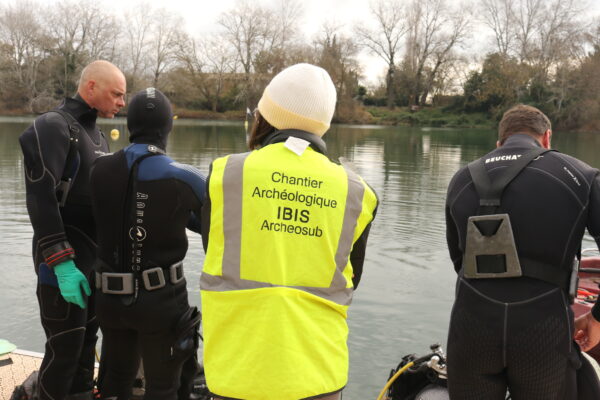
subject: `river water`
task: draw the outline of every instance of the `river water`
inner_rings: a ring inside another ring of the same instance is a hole
[[[462,166],[495,147],[496,135],[492,130],[356,126],[336,125],[325,136],[330,158],[345,157],[354,163],[359,173],[377,192],[380,202],[377,217],[372,226],[362,280],[349,311],[349,344],[351,359],[349,383],[344,393],[344,400],[375,399],[389,372],[407,353],[424,354],[433,342],[445,343],[455,277],[445,245],[444,205],[446,188],[453,174]],[[31,118],[0,118],[0,254],[3,258],[0,268],[0,338],[8,339],[21,349],[43,352],[44,335],[40,324],[35,292],[36,281],[31,259],[31,229],[24,202],[25,194],[21,153],[18,144],[18,136],[31,122]],[[178,120],[169,141],[168,154],[177,161],[193,165],[206,174],[212,159],[226,154],[246,151],[242,124]],[[553,147],[577,157],[596,167],[600,167],[600,135],[591,133],[559,133],[554,134]],[[190,303],[200,305],[198,282],[204,255],[199,236],[189,232],[190,246],[184,263],[188,280]],[[122,132],[121,138],[111,143],[111,151],[127,146],[125,120],[101,120],[101,125],[106,133],[115,127]],[[586,237],[584,247],[591,247],[593,242]]]

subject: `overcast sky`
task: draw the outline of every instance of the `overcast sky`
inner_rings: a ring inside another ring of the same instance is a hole
[[[369,0],[301,0],[305,12],[300,23],[300,29],[306,35],[307,40],[318,31],[324,22],[333,22],[337,25],[344,25],[348,27],[360,22],[369,17]],[[200,36],[204,33],[218,31],[217,19],[220,13],[234,6],[236,0],[144,0],[143,2],[155,8],[163,7],[180,15],[185,19],[189,33],[196,37]],[[367,83],[375,83],[379,76],[385,75],[385,63],[373,56],[365,54],[360,57],[364,75],[367,79]],[[469,43],[468,51],[485,53],[491,50],[492,37],[490,30],[479,27],[481,31],[471,36],[479,39]],[[141,1],[135,0],[97,0],[112,10],[118,15]],[[589,14],[600,18],[600,0],[586,0],[590,7]],[[254,0],[257,4],[268,5],[274,5],[283,0]],[[448,4],[455,5],[462,4],[461,0],[448,0]],[[57,0],[41,0],[42,3],[52,4]],[[19,0],[0,0],[0,3],[14,2]]]

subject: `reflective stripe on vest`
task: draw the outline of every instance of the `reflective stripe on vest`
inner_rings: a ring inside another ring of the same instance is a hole
[[[201,290],[223,291],[262,288],[280,286],[269,283],[244,279],[240,278],[240,262],[242,242],[241,234],[242,228],[243,175],[244,163],[250,153],[229,155],[223,173],[223,192],[228,194],[223,198],[223,216],[224,248],[222,264],[222,276],[215,276],[203,273],[201,279]],[[329,286],[325,288],[302,286],[285,286],[308,292],[341,305],[350,305],[353,289],[347,287],[343,272],[347,264],[354,240],[354,236],[356,225],[362,210],[362,205],[365,188],[359,177],[352,171],[345,168],[348,187],[342,228],[335,257],[335,261],[337,269]]]
[[[308,398],[341,390],[346,385],[348,376],[347,309],[352,297],[352,266],[349,260],[353,245],[370,222],[377,202],[375,194],[355,173],[331,162],[323,155],[309,148],[300,156],[286,148],[283,143],[275,143],[250,153],[232,155],[214,160],[208,186],[211,204],[209,243],[201,277],[205,372],[208,389],[218,397],[240,399],[293,400]]]

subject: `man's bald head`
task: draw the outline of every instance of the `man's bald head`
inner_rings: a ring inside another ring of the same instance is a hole
[[[113,64],[104,60],[96,60],[87,65],[82,72],[78,88],[78,93],[89,106],[98,110],[98,115],[101,117],[112,118],[124,105],[124,97],[126,90],[126,81],[122,72]]]
[[[102,60],[96,60],[87,65],[82,71],[79,83],[78,89],[80,90],[84,87],[86,83],[92,80],[99,82],[105,82],[113,77],[123,76],[122,72],[113,64],[108,61]]]

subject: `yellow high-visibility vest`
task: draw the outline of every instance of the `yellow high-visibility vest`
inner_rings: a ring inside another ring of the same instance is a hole
[[[347,309],[353,296],[352,267],[349,258],[353,245],[373,218],[377,202],[375,194],[358,175],[328,160],[325,156],[308,147],[299,155],[286,147],[285,143],[275,143],[256,151],[219,158],[213,162],[208,188],[211,201],[209,242],[201,279],[204,346],[204,365],[208,389],[216,395],[229,398],[257,400],[261,399],[294,400],[339,391],[346,385],[348,372],[347,325]]]

